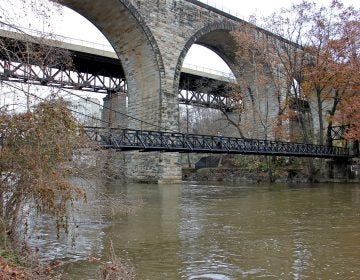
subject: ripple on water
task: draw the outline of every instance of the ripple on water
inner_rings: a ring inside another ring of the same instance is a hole
[[[220,274],[211,273],[209,274],[205,274],[190,276],[189,280],[198,279],[217,280],[231,280],[232,278],[226,275]]]

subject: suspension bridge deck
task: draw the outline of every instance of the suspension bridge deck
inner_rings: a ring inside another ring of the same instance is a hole
[[[121,151],[126,151],[137,150],[145,152],[155,151],[166,152],[199,153],[249,154],[279,156],[305,157],[324,158],[342,158],[344,159],[354,157],[348,148],[334,147],[321,145],[265,140],[207,135],[185,134],[174,132],[150,131],[126,129],[111,129],[91,127],[87,127],[86,131],[89,136],[100,148],[113,149]]]

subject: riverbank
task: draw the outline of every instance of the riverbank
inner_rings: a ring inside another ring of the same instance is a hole
[[[185,181],[212,182],[239,183],[263,183],[267,182],[278,183],[351,183],[360,183],[360,177],[348,178],[330,178],[323,174],[320,174],[310,177],[306,170],[298,168],[296,169],[277,169],[272,171],[271,180],[267,171],[256,171],[244,168],[227,168],[218,167],[214,168],[203,168],[199,169],[191,168],[183,168],[182,173],[182,180]]]
[[[298,158],[276,157],[232,155],[213,155],[193,158],[187,162],[183,159],[182,178],[183,181],[217,182],[234,183],[259,183],[263,182],[282,183],[360,183],[360,159],[343,160]]]
[[[0,248],[0,279],[5,280],[14,280],[12,279],[21,280],[52,280],[61,279],[61,275],[57,273],[53,270],[62,263],[54,261],[47,264],[40,264],[34,257],[30,257],[30,254],[26,252],[17,252],[14,250],[5,249],[2,245]]]

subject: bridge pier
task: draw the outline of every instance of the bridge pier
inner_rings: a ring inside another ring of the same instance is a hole
[[[117,151],[116,153],[109,152],[106,163],[108,176],[115,178],[122,178],[129,182],[140,183],[153,183],[157,184],[178,183],[181,181],[181,167],[179,161],[179,155],[175,153],[173,154],[157,152],[144,153],[136,151],[126,152]],[[102,113],[102,120],[111,128],[125,128],[134,127],[138,129],[146,129],[150,126],[145,123],[138,123],[135,119],[128,117],[128,105],[129,101],[126,93],[119,92],[114,94],[110,94],[103,99],[104,103],[104,109]],[[129,102],[135,102],[131,98]],[[147,108],[143,108],[145,112]]]
[[[181,166],[179,160],[179,155],[175,153],[174,154],[157,152],[149,152],[145,153],[134,151],[129,152],[125,152],[126,168],[126,180],[129,182],[138,183],[161,184],[172,184],[181,182]]]
[[[130,93],[128,103],[128,114],[136,118],[129,118],[128,127],[131,128],[141,130],[162,131],[167,130],[174,131],[178,131],[179,125],[178,118],[179,114],[178,95],[178,91],[173,89],[172,84],[164,84],[159,93],[153,90],[158,85],[153,85],[146,80],[143,80],[143,87],[149,87],[155,92],[152,92],[153,96],[148,96],[149,94],[145,92]],[[182,175],[180,154],[176,153],[148,152],[145,153],[132,151],[133,152],[125,152],[126,172],[126,177],[127,181],[132,182],[166,184],[170,183],[172,184],[181,182]],[[142,119],[139,123],[138,119]]]
[[[128,119],[126,115],[127,113],[127,97],[126,93],[122,92],[116,93],[110,93],[103,99],[104,105],[102,113],[102,119],[106,125],[103,125],[108,127],[117,128],[126,128],[128,125]]]

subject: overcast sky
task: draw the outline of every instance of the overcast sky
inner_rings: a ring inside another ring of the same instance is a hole
[[[23,11],[23,21],[20,25],[32,28],[46,31],[51,31],[61,35],[99,43],[108,44],[106,39],[102,35],[92,24],[82,17],[69,9],[65,8],[60,16],[56,10],[51,16],[51,29],[49,30],[47,24],[41,21],[34,20],[26,11]],[[199,0],[208,4],[225,11],[238,16],[243,19],[247,20],[251,14],[255,14],[258,16],[265,16],[283,7],[291,6],[292,1],[276,0]],[[197,46],[190,50],[184,63],[196,64],[201,66],[220,70],[225,72],[229,70],[223,61],[208,50],[202,47]],[[346,5],[352,5],[360,9],[360,0],[341,0]],[[313,0],[318,4],[328,5],[331,0]],[[14,3],[20,0],[12,0],[6,3]],[[7,4],[1,0],[0,5]],[[37,4],[44,0],[36,0]],[[19,13],[19,11],[15,9],[15,13]],[[205,56],[207,59],[200,59]]]
[[[226,11],[230,10],[232,12],[238,13],[243,19],[247,19],[249,15],[256,13],[258,15],[269,15],[274,11],[279,9],[283,7],[289,7],[293,1],[285,0],[224,0],[198,0],[205,3],[209,3],[209,5],[215,6]],[[356,7],[360,7],[360,0],[341,0],[346,5],[352,5]],[[326,0],[313,0],[314,3],[327,5],[332,1]]]
[[[277,10],[281,8],[290,6],[293,1],[275,0],[206,0],[200,0],[200,1],[216,7],[232,14],[237,15],[241,18],[247,20],[251,14],[263,15],[268,15]],[[77,37],[81,37],[85,38],[92,39],[91,33],[82,31],[90,28],[87,23],[77,24],[73,25],[81,16],[76,16],[74,12],[67,9],[65,9],[62,17],[54,17],[54,23],[55,20],[60,22],[59,26],[62,31],[70,36]],[[352,5],[358,8],[360,7],[360,0],[341,0],[346,5]],[[327,5],[332,1],[329,0],[314,0],[315,3]]]

